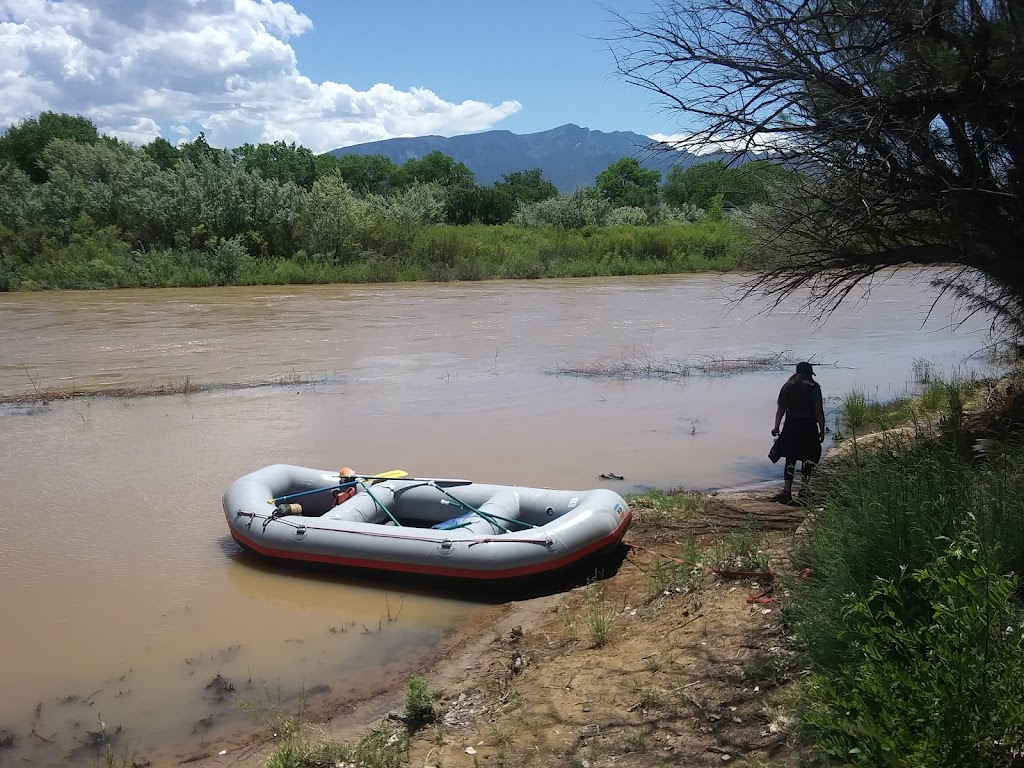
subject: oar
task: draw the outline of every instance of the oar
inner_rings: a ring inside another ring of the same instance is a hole
[[[405,471],[396,469],[383,472],[377,475],[372,475],[366,476],[355,473],[351,475],[346,475],[346,477],[360,478],[366,480],[379,480],[405,478],[409,474]]]
[[[288,500],[322,492],[336,490],[357,485],[357,480],[353,479],[336,485],[321,488],[313,489],[267,500],[267,504],[278,504]],[[365,477],[353,474],[344,476],[345,477],[360,478],[366,480],[379,480],[396,479],[405,477],[409,474],[403,470],[390,470],[379,474]],[[340,474],[339,480],[343,478]]]
[[[472,480],[456,479],[408,478],[406,472],[401,470],[391,470],[391,471],[371,476],[354,476],[364,480],[374,480],[405,479],[411,481],[428,483],[432,482],[442,487],[450,487],[473,484]],[[358,484],[357,479],[322,488],[313,489],[267,500],[268,504],[276,504],[307,495],[350,487]]]

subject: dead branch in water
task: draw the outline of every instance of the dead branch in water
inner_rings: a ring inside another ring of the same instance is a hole
[[[646,349],[642,351],[629,351],[616,359],[573,365],[562,366],[548,372],[554,375],[566,375],[590,378],[636,379],[643,378],[677,379],[693,376],[725,376],[768,371],[785,371],[793,368],[797,362],[788,351],[737,358],[727,358],[710,355],[702,355],[677,358],[655,356]],[[818,362],[812,357],[807,360],[816,366],[837,365]]]

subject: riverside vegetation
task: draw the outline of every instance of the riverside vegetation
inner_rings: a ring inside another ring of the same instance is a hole
[[[1024,452],[1019,431],[1024,415],[1024,375],[1019,371],[999,382],[945,382],[915,373],[923,383],[915,396],[877,404],[858,392],[844,398],[833,427],[844,436],[825,464],[807,506],[799,512],[755,500],[732,500],[685,491],[652,491],[629,498],[637,518],[628,538],[633,554],[616,572],[570,592],[545,624],[525,633],[517,626],[497,647],[481,687],[490,686],[490,708],[474,698],[481,720],[470,727],[459,719],[453,694],[435,711],[438,697],[418,675],[409,681],[404,713],[348,743],[293,727],[263,761],[274,768],[350,766],[609,765],[713,764],[725,759],[742,766],[903,766],[949,768],[1018,766],[1024,749],[1024,625],[1018,576],[1024,566]],[[727,506],[751,511],[746,521],[733,522],[721,511]],[[733,624],[720,617],[732,605]]]
[[[596,178],[594,186],[563,195],[537,169],[509,174],[491,186],[480,186],[466,166],[437,151],[399,166],[383,156],[316,156],[306,148],[282,142],[218,150],[202,136],[176,147],[160,137],[141,148],[102,134],[84,117],[48,112],[9,128],[0,139],[0,290],[72,289],[428,280],[435,281],[673,273],[737,268],[746,236],[741,214],[790,172],[763,160],[732,169],[719,162],[671,170],[665,180],[630,157],[614,162]]]

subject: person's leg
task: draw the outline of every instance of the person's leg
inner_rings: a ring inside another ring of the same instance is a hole
[[[801,468],[802,480],[800,489],[798,496],[802,497],[809,492],[809,485],[812,474],[816,466],[816,462],[804,460],[801,464]]]
[[[784,488],[782,492],[773,497],[774,501],[786,503],[792,499],[792,488],[795,476],[796,466],[796,460],[785,458],[784,481]]]

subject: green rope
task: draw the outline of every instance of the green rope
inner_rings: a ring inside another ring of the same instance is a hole
[[[439,486],[434,485],[435,488],[467,510],[478,515],[496,527],[506,531],[506,533],[511,531],[497,522],[499,520],[512,524],[519,524],[531,527],[539,527],[525,521],[511,519],[495,514],[483,512],[459,499]]]
[[[488,522],[495,527],[500,529],[507,533],[510,532],[509,529],[499,523],[489,515],[461,500],[436,485],[435,486],[441,493],[450,498],[460,506],[469,511],[476,514]]]
[[[369,489],[368,484],[361,479],[357,479],[359,483],[365,491],[376,504],[391,520],[397,526],[402,527],[398,520],[393,515],[390,511]]]

